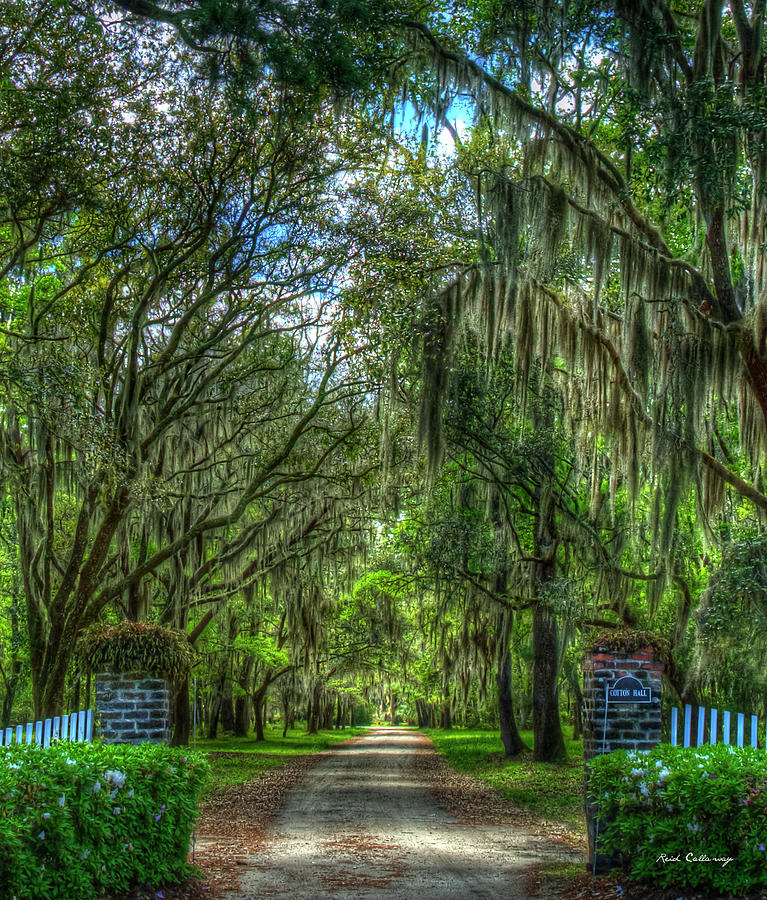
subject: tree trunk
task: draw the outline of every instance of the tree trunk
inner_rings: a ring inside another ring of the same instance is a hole
[[[580,681],[580,667],[572,660],[567,660],[564,665],[564,671],[570,694],[573,700],[573,739],[578,740],[582,737],[583,727],[583,698]]]
[[[221,678],[218,683],[214,683],[210,696],[207,712],[207,737],[211,740],[216,738],[220,718],[222,709],[222,704],[225,682],[225,678]]]
[[[263,704],[257,701],[259,699],[254,698],[253,708],[254,718],[255,740],[258,742],[262,742],[265,740],[264,729]]]
[[[217,736],[218,726],[220,717],[221,705],[220,697],[215,702],[211,704],[208,714],[207,731],[207,738],[210,740],[215,740]]]
[[[250,719],[250,705],[249,698],[245,695],[240,695],[235,698],[234,715],[234,734],[238,737],[243,737],[247,736]]]
[[[679,698],[682,705],[690,704],[691,706],[696,707],[700,705],[698,690],[695,682],[689,679],[686,673],[681,670],[672,654],[666,662],[666,668],[664,674],[669,683]]]
[[[235,728],[234,703],[231,683],[227,681],[221,702],[221,718],[222,728],[225,733],[232,733]]]
[[[171,746],[186,746],[189,742],[191,721],[189,695],[189,678],[187,677],[179,688],[174,691],[172,706],[173,728],[171,740]]]
[[[19,541],[26,602],[34,708],[36,718],[47,718],[60,715],[64,707],[66,678],[81,630],[95,618],[91,602],[96,586],[95,580],[106,559],[116,530],[129,503],[128,489],[121,488],[116,492],[95,534],[90,539],[88,527],[93,510],[92,503],[99,489],[92,484],[88,494],[82,501],[67,571],[53,598],[46,597],[43,603],[29,577],[30,569],[36,567],[30,554],[31,538],[20,528]],[[21,501],[18,505],[17,521],[22,521],[26,515]],[[47,622],[43,621],[39,611],[42,605],[48,608]]]
[[[511,611],[505,611],[498,614],[498,644],[496,677],[498,690],[498,707],[501,739],[504,745],[506,757],[514,756],[525,750],[529,749],[520,736],[514,714],[511,678],[512,668],[512,657],[510,643],[510,636],[513,619]]]
[[[326,700],[323,704],[322,708],[323,710],[321,725],[322,730],[332,730],[333,724],[333,705],[332,700]]]
[[[267,692],[269,687],[276,681],[289,671],[292,667],[286,667],[277,671],[272,668],[267,668],[262,681],[258,688],[254,691],[252,697],[256,736],[256,741],[265,741],[264,731],[267,715]],[[287,725],[287,707],[285,711],[286,716],[283,736],[284,738]]]
[[[18,657],[16,648],[21,644],[18,604],[16,586],[16,580],[14,577],[14,601],[10,607],[11,629],[11,670],[8,676],[4,676],[5,690],[0,718],[0,728],[4,729],[10,726],[12,711],[22,672],[22,660]]]
[[[72,710],[76,712],[80,710],[80,696],[81,680],[82,676],[78,668],[75,672],[72,696]]]
[[[439,725],[440,729],[448,730],[452,728],[452,724],[449,695],[447,695],[441,704],[440,715],[440,723]]]
[[[523,685],[518,694],[518,726],[521,731],[528,730],[529,726],[530,715],[532,708],[532,669],[533,667],[531,659],[523,659],[518,655],[516,659],[517,666],[516,679],[517,684]]]
[[[337,703],[336,714],[335,729],[340,730],[342,726],[343,710],[341,694],[337,694]]]
[[[265,740],[264,729],[264,717],[265,699],[267,690],[271,682],[268,675],[267,676],[257,690],[253,693],[253,707],[255,722],[255,733],[257,742],[261,742]]]
[[[319,731],[322,712],[321,701],[322,686],[321,682],[317,681],[312,688],[307,715],[307,733],[311,734],[315,734]]]
[[[533,610],[533,725],[534,737],[533,758],[537,761],[558,761],[567,758],[559,713],[558,681],[559,675],[559,654],[557,622],[546,595],[547,586],[554,580],[558,545],[555,527],[554,486],[550,481],[535,486],[535,520],[534,547],[538,572],[539,595]],[[537,425],[548,430],[551,426],[552,408],[547,405]],[[548,468],[554,472],[554,460],[550,456]]]
[[[533,704],[534,761],[559,761],[566,758],[566,754],[559,713],[559,701],[557,685],[558,677],[558,645],[556,620],[544,603],[537,603],[533,613],[533,645],[534,649]]]
[[[282,737],[284,738],[287,736],[291,714],[291,703],[286,693],[283,698],[282,708],[283,716],[283,728]]]
[[[0,728],[4,729],[10,726],[12,710],[20,679],[22,668],[22,662],[18,659],[13,659],[12,664],[11,672],[6,682],[2,708],[0,712]]]

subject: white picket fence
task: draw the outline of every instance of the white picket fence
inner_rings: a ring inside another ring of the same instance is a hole
[[[83,710],[78,712],[19,725],[0,730],[0,746],[7,746],[14,742],[20,744],[40,744],[44,747],[48,747],[54,741],[70,741],[91,742],[93,738],[93,710]]]
[[[699,747],[705,745],[707,712],[709,725],[708,744],[720,743],[742,747],[746,737],[746,716],[742,713],[735,713],[725,710],[721,712],[721,729],[719,710],[712,708],[698,707],[695,712],[690,704],[684,706],[684,725],[682,739],[682,747]],[[680,743],[679,736],[680,712],[675,706],[671,711],[671,744],[677,747]],[[750,745],[758,748],[758,716],[749,716]],[[731,734],[733,719],[735,724],[735,734]],[[765,737],[765,746],[767,746],[767,731]]]

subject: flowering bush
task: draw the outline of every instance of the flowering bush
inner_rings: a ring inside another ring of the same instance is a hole
[[[594,759],[590,762],[589,793],[598,808],[606,829],[600,836],[600,850],[620,854],[632,879],[664,887],[690,888],[710,892],[745,894],[750,888],[767,886],[767,754],[762,750],[715,745],[692,749],[662,745],[648,752],[620,750]]]
[[[49,748],[21,745],[0,748],[0,896],[21,900],[67,900],[99,897],[105,891],[125,891],[135,884],[157,885],[177,881],[189,873],[187,854],[197,811],[197,800],[209,768],[203,758],[182,749],[172,749],[162,745],[122,746],[58,743]]]

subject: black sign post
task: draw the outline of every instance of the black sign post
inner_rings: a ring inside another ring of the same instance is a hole
[[[608,700],[612,702],[629,703],[648,703],[652,700],[650,688],[643,685],[636,677],[627,675],[617,680],[611,687],[608,685],[607,690]]]
[[[650,688],[645,686],[636,677],[627,675],[620,678],[612,685],[606,684],[604,725],[603,726],[603,741],[602,750],[604,754],[606,747],[606,737],[608,710],[610,704],[627,704],[652,703],[652,693]]]

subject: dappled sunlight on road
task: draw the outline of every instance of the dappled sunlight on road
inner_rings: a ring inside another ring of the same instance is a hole
[[[309,772],[306,782],[291,791],[262,852],[251,859],[237,898],[276,897],[307,900],[329,895],[339,900],[354,900],[386,896],[387,900],[465,900],[471,898],[526,900],[525,882],[529,865],[545,861],[574,859],[573,854],[548,840],[508,826],[464,825],[438,806],[414,763],[421,754],[434,753],[428,740],[416,732],[392,729],[377,729],[347,745],[325,752],[323,760]]]

